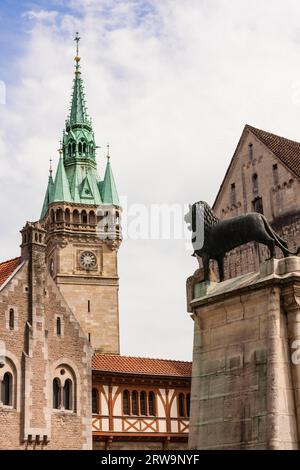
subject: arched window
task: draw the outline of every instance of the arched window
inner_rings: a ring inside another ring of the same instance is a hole
[[[94,414],[98,414],[99,412],[99,397],[98,390],[95,388],[93,388],[92,391],[92,413]]]
[[[253,173],[252,180],[253,188],[253,192],[257,192],[258,190],[258,176],[256,172],[254,175]]]
[[[232,183],[231,185],[230,200],[230,204],[232,205],[236,205],[236,187],[235,183]]]
[[[35,233],[35,242],[38,242],[38,235],[39,234]]]
[[[9,326],[10,330],[14,330],[15,326],[15,317],[14,310],[12,309],[10,309],[9,314]]]
[[[145,415],[147,414],[146,397],[146,392],[142,391],[141,393],[140,391],[140,415]]]
[[[132,394],[132,415],[138,415],[138,395],[137,391],[133,391]]]
[[[70,210],[67,208],[65,212],[65,222],[69,224],[70,222]]]
[[[82,222],[83,224],[87,224],[88,219],[87,214],[85,210],[83,210],[81,214],[82,218]]]
[[[178,396],[178,408],[179,416],[181,417],[185,417],[185,398],[183,393],[180,393]]]
[[[90,211],[89,214],[89,222],[91,225],[95,225],[96,223],[96,216],[94,211]]]
[[[6,372],[3,377],[2,383],[1,398],[2,404],[8,406],[12,405],[12,375],[8,372]]]
[[[60,207],[58,210],[57,208],[56,215],[56,222],[63,222],[63,211]]]
[[[78,151],[81,156],[82,153],[82,144],[83,143],[79,142],[78,147]]]
[[[56,322],[56,332],[57,336],[61,336],[61,318],[59,317],[57,317]]]
[[[72,145],[72,151],[74,157],[76,154],[76,145],[74,141]]]
[[[249,157],[250,160],[253,160],[253,145],[251,142],[248,147]]]
[[[56,377],[53,381],[53,408],[55,409],[59,409],[61,405],[60,388],[60,383],[58,379]]]
[[[79,213],[77,209],[76,208],[73,212],[73,222],[74,224],[78,224],[80,222],[80,218]]]
[[[154,392],[150,391],[149,394],[148,398],[149,414],[151,416],[155,416],[155,396]]]
[[[39,243],[42,243],[42,236],[43,235],[39,234]]]
[[[126,415],[130,415],[130,395],[128,390],[125,390],[123,393],[123,414]]]
[[[92,157],[93,155],[93,145],[90,145],[89,152]]]
[[[187,412],[187,416],[190,417],[190,394],[187,394],[186,397],[186,404]]]
[[[73,409],[72,408],[72,381],[69,379],[68,378],[65,382],[63,390],[63,399],[64,409],[69,410]]]
[[[71,143],[69,143],[68,148],[68,156],[71,157],[72,150],[71,145]]]
[[[86,148],[86,143],[83,143],[82,149],[83,147],[83,153],[85,157],[86,154],[86,150],[87,146]]]

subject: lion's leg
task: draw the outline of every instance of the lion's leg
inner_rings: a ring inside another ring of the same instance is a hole
[[[271,238],[267,241],[267,245],[269,249],[270,253],[270,258],[268,259],[272,259],[276,257],[275,248],[275,241]]]
[[[219,277],[220,282],[223,282],[225,277],[224,274],[224,259],[222,256],[220,259],[219,257],[217,261],[218,265]]]
[[[209,263],[210,260],[208,256],[203,256],[202,261],[203,259],[204,275],[204,282],[210,282],[210,278]]]

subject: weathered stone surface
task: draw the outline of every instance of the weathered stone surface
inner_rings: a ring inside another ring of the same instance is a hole
[[[227,281],[216,286],[204,297],[192,300],[190,304],[195,322],[195,330],[189,447],[193,449],[297,449],[300,444],[298,435],[300,427],[300,379],[299,366],[293,365],[291,359],[293,351],[290,346],[296,340],[300,340],[300,259],[268,261],[258,272]]]

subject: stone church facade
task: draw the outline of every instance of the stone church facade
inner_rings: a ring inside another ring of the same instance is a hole
[[[96,144],[91,121],[87,114],[81,75],[80,60],[77,47],[71,109],[65,125],[55,179],[51,167],[46,193],[39,221],[26,223],[21,232],[21,257],[0,263],[0,449],[48,449],[169,448],[185,448],[187,444],[189,413],[191,364],[186,362],[124,357],[120,355],[118,290],[119,286],[117,259],[121,240],[121,209],[108,151],[106,167],[103,179],[99,179],[96,161]]]
[[[263,213],[272,226],[288,243],[290,249],[295,250],[300,244],[300,143],[273,134],[256,128],[247,124],[244,129],[217,196],[213,208],[217,216],[223,219],[255,211]],[[268,256],[268,251],[266,247],[255,244],[248,244],[230,252],[225,261],[226,279],[257,270],[260,265]],[[281,252],[277,249],[276,256],[281,257]]]

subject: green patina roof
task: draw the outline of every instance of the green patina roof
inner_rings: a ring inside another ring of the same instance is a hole
[[[63,134],[61,153],[54,183],[50,173],[48,184],[41,215],[41,219],[46,215],[49,205],[53,202],[68,202],[94,205],[109,204],[119,205],[119,199],[109,159],[106,168],[104,180],[100,181],[97,173],[96,154],[96,147],[93,129],[91,120],[88,116],[87,111],[83,83],[79,64],[80,60],[77,53],[76,59],[75,74],[73,86],[70,113],[67,120]]]
[[[59,164],[58,165],[54,184],[52,200],[51,202],[61,202],[63,201],[68,202],[72,202],[72,199],[70,191],[69,182],[66,173],[64,165],[63,159],[62,156],[59,160]]]
[[[46,215],[48,208],[49,204],[52,202],[53,196],[53,190],[54,184],[52,176],[52,172],[51,170],[49,177],[48,184],[45,196],[42,210],[40,218],[41,219]]]
[[[119,205],[119,199],[117,190],[109,159],[108,159],[106,168],[105,175],[101,188],[102,199],[104,204],[110,204]]]

